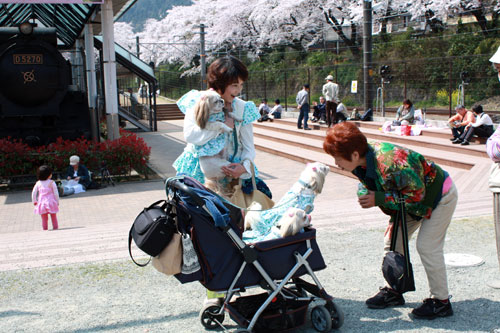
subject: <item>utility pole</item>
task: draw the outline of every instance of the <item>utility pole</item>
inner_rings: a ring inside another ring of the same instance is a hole
[[[206,67],[205,40],[205,28],[204,24],[200,24],[200,54],[201,74],[201,86],[202,90],[206,90]]]
[[[364,0],[363,2],[364,6],[363,11],[363,68],[364,90],[364,108],[365,112],[370,108],[372,108],[372,87],[371,76],[372,68],[371,70],[372,62],[372,0]]]

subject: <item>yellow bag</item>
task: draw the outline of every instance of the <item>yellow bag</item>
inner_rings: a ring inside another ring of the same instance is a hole
[[[172,238],[168,245],[162,251],[160,254],[152,259],[152,264],[156,270],[167,275],[173,275],[181,273],[182,262],[183,256],[183,251],[181,239],[181,235],[178,233],[174,233]]]
[[[233,204],[239,207],[244,208],[248,208],[253,202],[257,202],[262,205],[262,210],[266,210],[271,208],[275,205],[274,201],[262,192],[257,189],[255,178],[255,173],[253,163],[251,164],[252,172],[252,180],[253,190],[251,194],[247,194],[242,191],[242,183],[241,178],[238,184],[233,187],[234,192],[229,200]]]

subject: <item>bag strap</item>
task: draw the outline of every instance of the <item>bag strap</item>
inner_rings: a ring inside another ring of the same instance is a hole
[[[252,185],[253,187],[252,192],[257,189],[256,181],[255,176],[255,166],[252,160],[248,159],[244,160],[246,161],[249,160],[251,171],[251,175]],[[239,185],[242,186],[242,180],[240,177],[239,181]]]
[[[392,233],[390,251],[395,251],[396,245],[397,235],[399,224],[401,224],[403,241],[403,254],[405,258],[407,270],[406,274],[409,276],[410,274],[410,267],[411,263],[410,258],[408,233],[406,221],[406,210],[405,203],[403,195],[399,191],[393,195],[400,205],[400,209],[397,214]]]
[[[164,210],[167,205],[167,201],[163,199],[159,200],[150,205],[149,207],[145,208],[145,210],[147,210],[159,205],[159,204],[163,202],[163,203],[160,207]]]
[[[231,163],[233,163],[233,162],[238,150],[238,137],[237,133],[236,124],[234,124],[233,129],[233,135],[234,147],[234,151],[232,156],[230,160]]]
[[[135,260],[133,257],[131,250],[132,235],[132,231],[133,225],[129,232],[128,248],[130,257],[134,263],[138,266],[143,267],[147,266],[151,260],[151,256],[149,259],[145,264],[141,264],[135,261]]]
[[[411,263],[410,262],[409,243],[407,226],[406,219],[406,209],[405,202],[403,197],[399,192],[399,199],[401,206],[401,210],[400,208],[401,214],[401,223],[403,240],[404,252],[405,259],[406,259],[407,266],[408,270]]]

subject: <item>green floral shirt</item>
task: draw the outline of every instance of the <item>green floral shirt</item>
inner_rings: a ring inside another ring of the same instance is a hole
[[[405,197],[406,209],[409,214],[417,218],[430,218],[433,209],[437,206],[442,194],[442,187],[445,177],[445,173],[438,165],[416,152],[390,143],[378,142],[369,144],[369,149],[366,155],[367,167],[358,167],[353,172],[368,189],[375,192],[375,205],[380,207],[386,214],[394,216],[394,214],[400,207],[396,200],[397,191]]]

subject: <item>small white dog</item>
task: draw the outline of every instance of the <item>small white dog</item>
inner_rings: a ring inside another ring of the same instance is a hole
[[[197,125],[203,130],[216,131],[225,134],[232,132],[232,128],[228,127],[224,122],[225,117],[224,110],[224,101],[218,93],[212,90],[202,91],[202,96],[197,102],[194,107],[194,114]],[[199,153],[200,167],[205,177],[211,181],[223,178],[225,175],[221,172],[221,167],[228,165],[227,154],[224,148],[228,136],[219,136],[207,142],[205,145],[198,147]],[[226,115],[235,118],[232,112]]]
[[[321,193],[324,185],[325,178],[329,171],[329,167],[318,162],[308,163],[300,175],[299,179],[272,209],[261,211],[262,207],[259,203],[255,202],[249,207],[244,222],[245,230],[251,229],[253,232],[246,234],[251,238],[259,237],[269,233],[272,227],[278,225],[282,217],[286,215],[287,210],[292,207],[300,209],[309,214],[313,211],[314,207],[313,203],[317,194]]]
[[[303,230],[303,228],[311,226],[311,219],[310,215],[303,210],[298,208],[291,207],[287,211],[282,217],[279,222],[279,228],[280,232],[279,233],[281,237],[285,237],[295,235]]]

